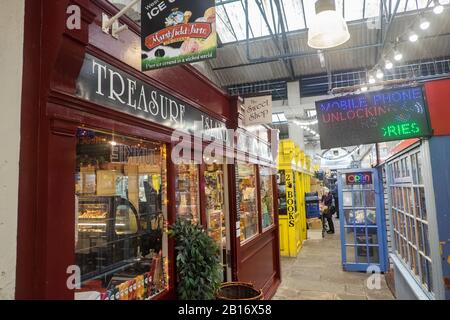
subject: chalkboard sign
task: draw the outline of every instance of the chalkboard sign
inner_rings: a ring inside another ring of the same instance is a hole
[[[321,143],[321,148],[324,149],[405,139],[417,137],[431,136],[432,133],[429,120],[428,112],[421,86],[415,86],[370,92],[363,94],[345,96],[316,102],[316,106]]]

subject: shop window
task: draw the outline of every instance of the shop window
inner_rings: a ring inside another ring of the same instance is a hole
[[[257,235],[259,231],[258,220],[258,216],[256,180],[256,165],[238,162],[236,167],[237,169],[237,186],[239,206],[240,222],[240,241],[245,241]]]
[[[200,219],[199,214],[200,210],[199,203],[199,169],[198,165],[192,164],[181,164],[176,166],[176,181],[175,185],[176,189],[176,208],[177,216],[183,216],[192,220],[193,223],[199,223]]]
[[[391,214],[393,218],[394,246],[396,254],[403,260],[408,269],[425,291],[432,292],[433,288],[432,281],[432,264],[429,240],[427,214],[424,184],[423,186],[422,157],[421,153],[416,151],[411,153],[391,162],[388,166],[390,180],[389,181],[391,210]]]
[[[274,218],[273,195],[273,176],[271,168],[261,166],[259,172],[260,170],[260,198],[261,204],[262,224],[264,230],[274,224]]]
[[[82,290],[75,295],[84,300],[86,292],[98,294],[97,298],[130,300],[137,299],[149,299],[167,289],[167,237],[164,228],[167,217],[167,186],[166,153],[165,145],[91,130],[79,129],[77,133],[77,150],[75,182],[75,204],[76,208],[75,243],[76,263],[81,270]]]
[[[287,215],[287,211],[297,213],[296,189],[296,185],[293,171],[289,170],[287,171],[287,175],[285,170],[279,170],[277,175],[278,195],[279,202],[278,209],[278,215]]]

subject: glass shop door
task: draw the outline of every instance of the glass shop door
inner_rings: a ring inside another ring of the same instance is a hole
[[[342,261],[343,269],[347,271],[355,271],[366,272],[369,266],[378,266],[380,272],[385,272],[387,267],[387,261],[386,226],[384,214],[383,187],[378,177],[378,173],[376,169],[352,169],[338,172],[338,184],[340,219]]]
[[[228,190],[227,178],[227,164],[222,164],[215,163],[211,164],[207,164],[204,172],[205,190],[206,201],[205,205],[208,233],[215,241],[220,249],[221,260],[223,267],[223,281],[231,281],[230,254],[231,250],[229,226],[228,193],[226,190]]]

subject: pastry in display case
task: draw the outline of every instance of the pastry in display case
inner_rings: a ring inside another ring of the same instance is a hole
[[[166,152],[165,145],[161,144],[84,129],[79,129],[77,133],[78,140],[77,151],[77,171],[75,175],[75,207],[76,211],[75,240],[75,251],[76,263],[81,269],[81,289],[77,290],[75,298],[81,299],[91,297],[90,293],[98,294],[99,298],[106,300],[133,300],[150,299],[168,288],[167,234],[165,232],[167,209],[167,189]]]
[[[139,221],[137,212],[133,205],[127,200],[117,196],[104,197],[96,196],[78,196],[78,213],[76,253],[77,264],[81,266],[82,280],[91,278],[91,277],[108,271],[123,265],[129,264],[137,256]]]

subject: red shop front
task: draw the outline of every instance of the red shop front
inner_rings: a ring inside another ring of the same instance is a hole
[[[270,130],[261,136],[241,128],[238,135],[229,138],[224,131],[237,128],[237,99],[230,97],[191,66],[178,66],[144,73],[140,72],[139,27],[126,17],[120,21],[130,27],[116,40],[101,30],[101,13],[113,15],[119,11],[106,0],[74,0],[58,1],[30,0],[26,2],[23,94],[22,101],[18,244],[16,294],[17,299],[94,299],[102,297],[125,299],[176,299],[175,253],[173,240],[167,238],[166,229],[178,216],[189,215],[209,229],[209,233],[222,249],[223,281],[239,280],[251,282],[263,289],[267,299],[273,295],[280,280],[278,230],[273,158],[270,151]],[[186,133],[205,132],[219,141],[233,141],[212,159],[203,154],[208,144],[195,139],[190,150],[194,161],[200,155],[200,165],[193,161],[177,165],[170,159],[180,140],[172,138],[175,130]],[[81,7],[82,27],[78,30],[66,29],[67,9],[71,4]],[[228,163],[224,160],[227,152],[241,155],[238,162]],[[150,279],[152,284],[144,291],[138,289]],[[82,284],[82,291],[74,287],[79,279]]]

